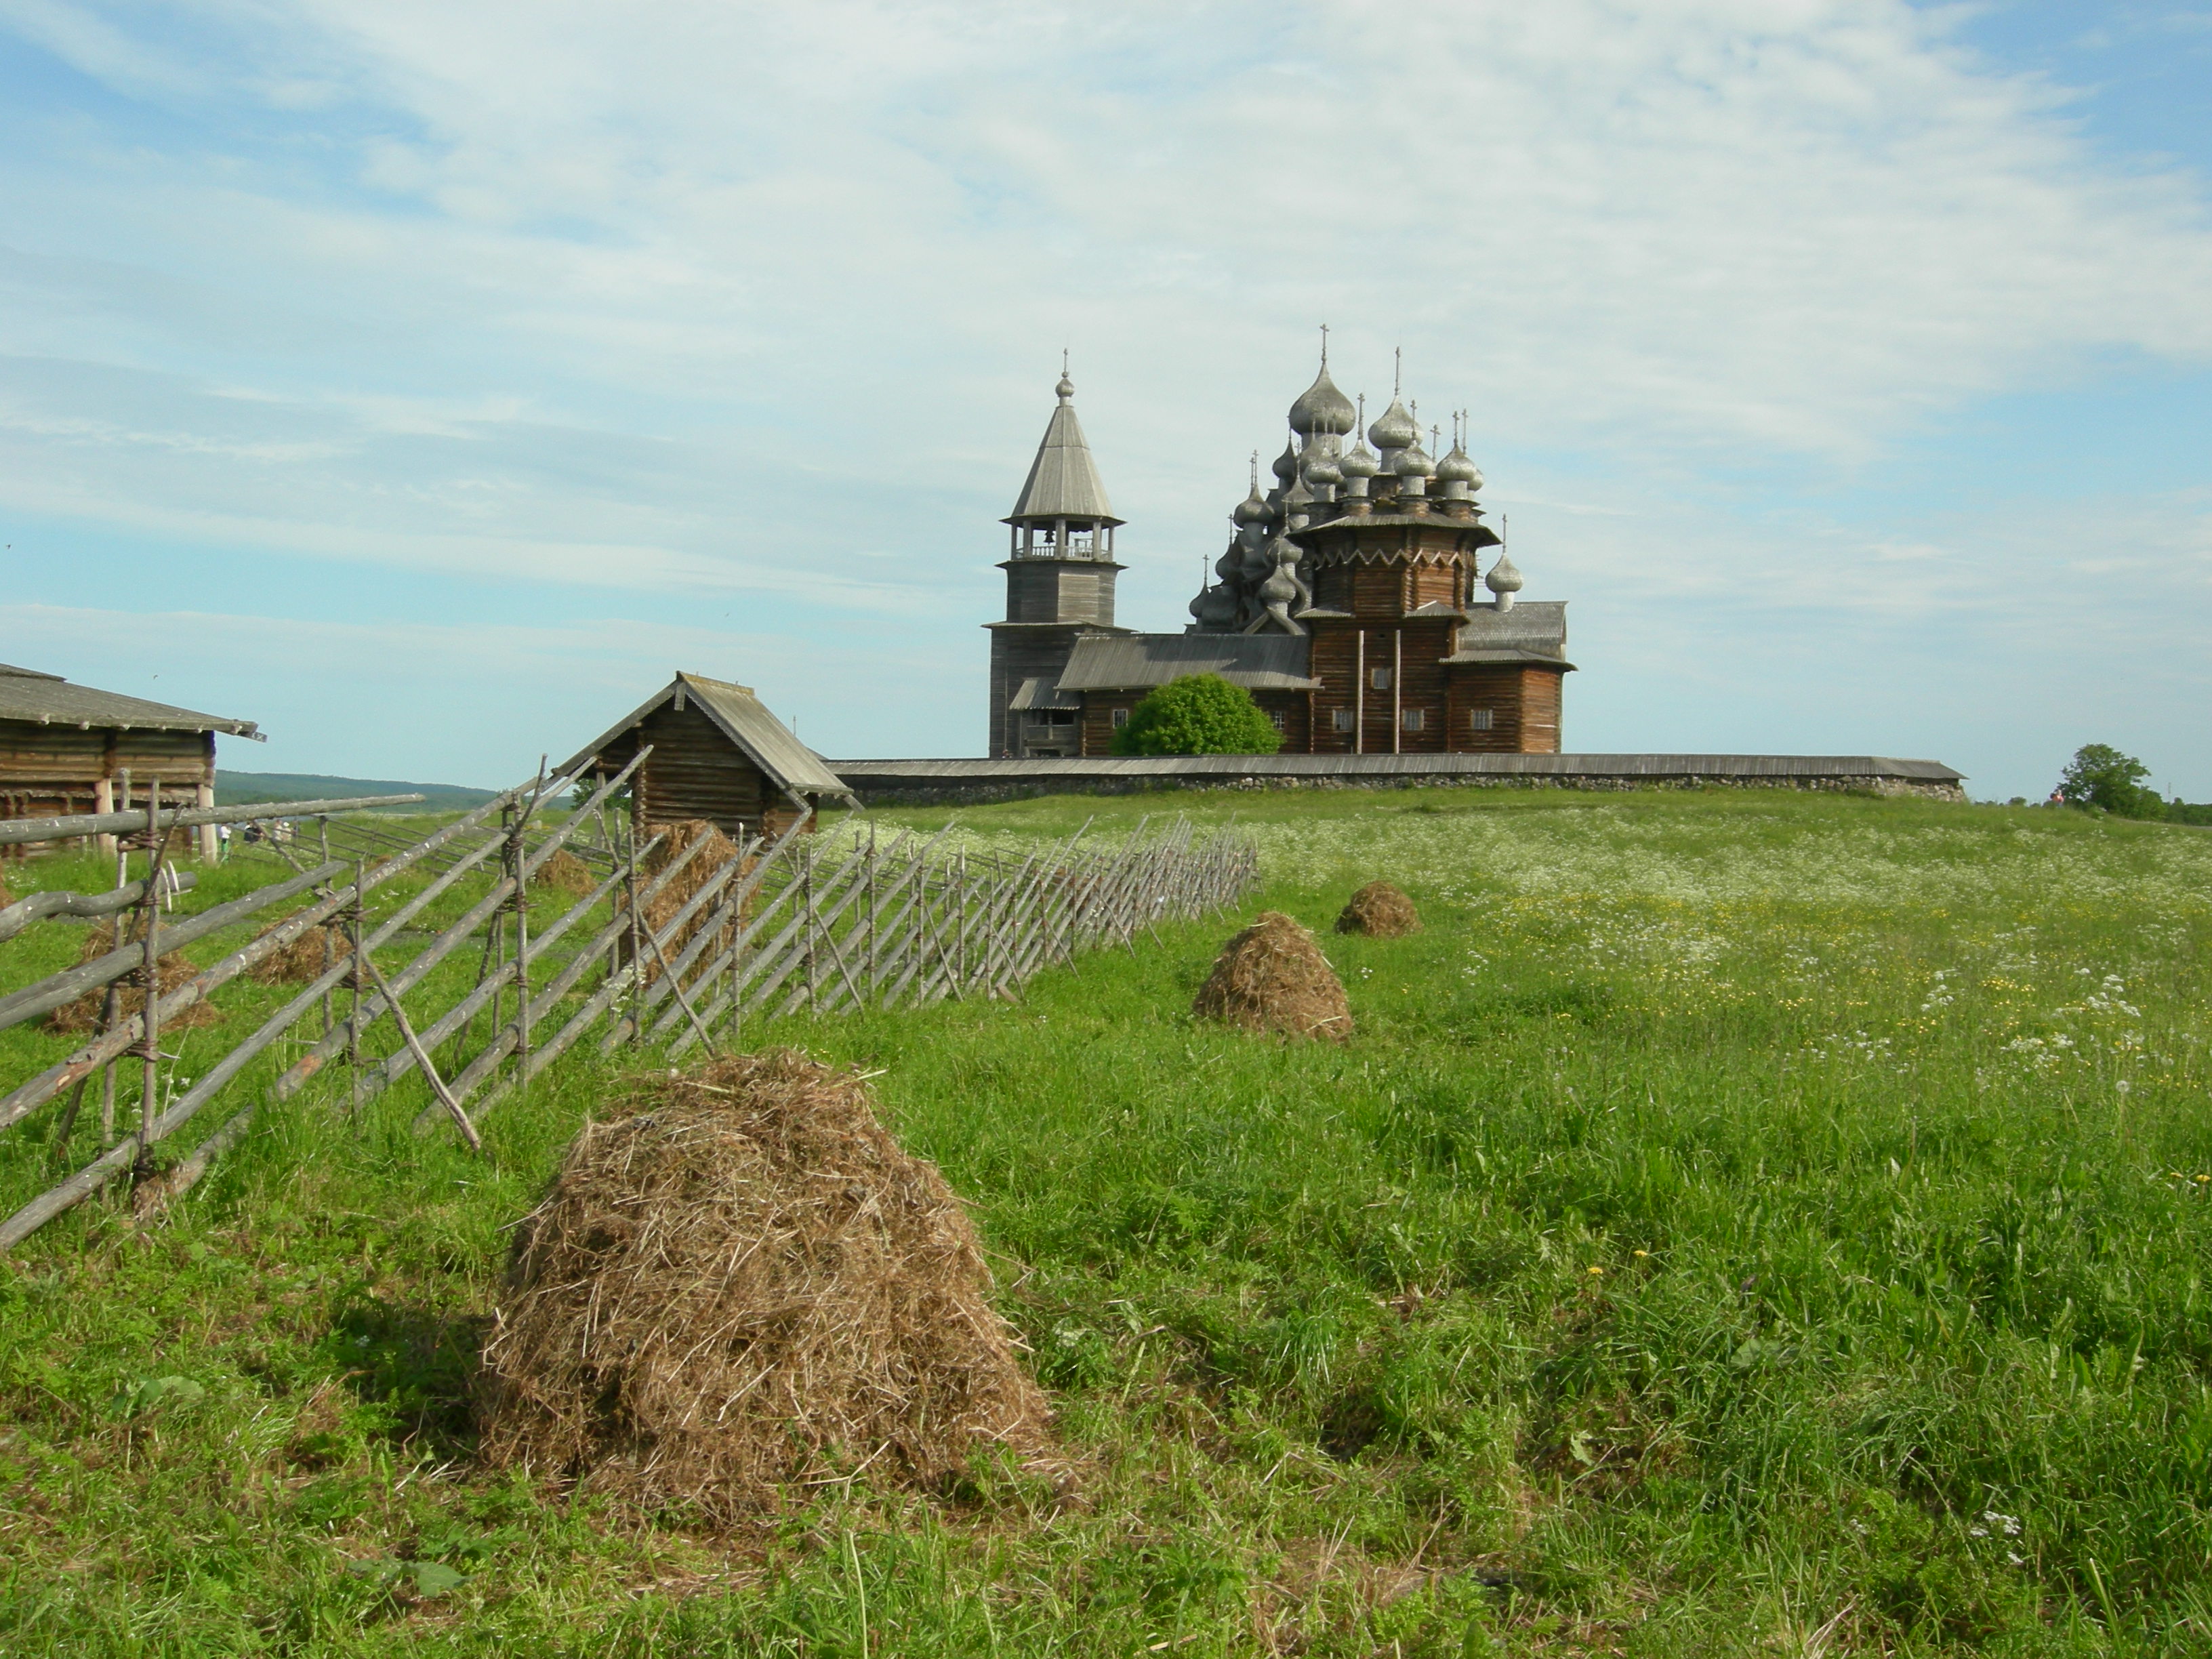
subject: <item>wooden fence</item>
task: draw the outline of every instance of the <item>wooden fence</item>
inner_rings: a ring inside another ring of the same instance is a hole
[[[113,814],[106,831],[137,829],[149,872],[106,895],[40,896],[0,913],[0,936],[60,915],[136,917],[137,937],[92,960],[0,999],[0,1029],[46,1015],[98,989],[106,994],[98,1036],[0,1097],[0,1132],[45,1116],[54,1148],[67,1149],[88,1091],[99,1084],[100,1152],[0,1222],[0,1252],[122,1176],[131,1177],[134,1206],[146,1215],[189,1188],[246,1132],[264,1099],[287,1100],[337,1066],[352,1110],[418,1071],[431,1097],[417,1131],[447,1124],[480,1152],[479,1121],[589,1036],[605,1054],[629,1043],[718,1051],[756,1024],[808,1010],[825,1016],[969,996],[1012,997],[1028,977],[1084,950],[1124,945],[1162,921],[1192,918],[1237,904],[1257,883],[1256,848],[1249,837],[1146,823],[1116,848],[1086,850],[1085,833],[1021,854],[985,853],[860,821],[817,836],[805,818],[779,838],[732,841],[684,825],[634,839],[605,809],[649,749],[552,827],[540,809],[571,781],[539,776],[414,841],[353,819],[266,845],[292,874],[174,924],[162,912],[190,878],[173,871],[165,852],[179,825],[275,812]],[[197,1079],[164,1078],[161,1030],[225,985],[307,939],[321,970]],[[157,963],[184,944],[295,904],[251,942],[163,991]],[[533,928],[529,895],[550,861],[565,851],[580,859],[592,884],[549,923]],[[166,1149],[218,1101],[229,1109],[218,1127],[173,1162]],[[281,1043],[300,1051],[270,1083],[240,1084],[252,1061]],[[371,898],[402,876],[427,880],[372,926]],[[399,961],[425,912],[465,900],[459,912]]]

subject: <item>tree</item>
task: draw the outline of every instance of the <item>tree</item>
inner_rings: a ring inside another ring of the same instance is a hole
[[[2150,770],[2144,763],[2105,744],[2090,744],[2081,748],[2065,769],[2058,786],[2058,793],[2069,804],[2087,808],[2094,807],[2124,817],[2149,818],[2166,817],[2166,805],[2156,791],[2142,785]]]
[[[1247,691],[1212,673],[1183,676],[1154,690],[1136,705],[1127,725],[1114,733],[1113,752],[1124,755],[1271,754],[1280,749],[1282,735]]]

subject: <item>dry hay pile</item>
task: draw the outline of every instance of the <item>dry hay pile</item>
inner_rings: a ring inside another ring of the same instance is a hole
[[[344,959],[350,952],[350,943],[342,929],[319,925],[306,929],[298,938],[255,963],[246,975],[257,982],[265,984],[306,983],[320,976],[326,969]]]
[[[1423,927],[1417,910],[1410,898],[1395,884],[1378,879],[1362,886],[1352,896],[1335,921],[1335,932],[1346,934],[1360,934],[1381,938],[1396,938],[1420,932]]]
[[[49,1030],[64,1035],[88,1034],[102,1030],[107,987],[95,987],[49,1014],[46,1023]],[[224,1017],[222,1012],[204,999],[162,1021],[163,1031],[218,1024]],[[117,949],[117,931],[114,921],[104,921],[89,928],[81,947],[77,965],[83,965]],[[165,996],[191,979],[199,969],[180,953],[161,956],[158,964],[159,992]],[[142,968],[116,982],[118,1022],[143,1007],[144,993],[139,981]]]
[[[694,819],[654,827],[664,839],[640,866],[640,891],[696,842],[706,843],[643,908],[643,922],[657,933],[668,927],[680,909],[738,853],[738,848],[709,820]],[[727,896],[727,890],[700,908],[676,935],[662,941],[660,950],[672,963],[708,924]],[[707,978],[714,958],[729,946],[736,925],[726,922],[684,975],[687,992]],[[656,982],[662,974],[661,957],[649,943],[641,945],[646,982]],[[619,942],[620,959],[627,963],[630,942],[626,933]]]
[[[1352,1033],[1352,1019],[1345,990],[1309,931],[1289,916],[1271,911],[1263,913],[1223,948],[1194,1004],[1193,1014],[1253,1030],[1343,1041]]]
[[[539,866],[532,878],[534,884],[566,896],[580,898],[592,892],[598,884],[598,878],[585,861],[565,848],[558,849]]]
[[[478,1402],[488,1460],[568,1478],[653,1511],[677,1511],[720,1526],[773,1508],[783,1486],[866,1472],[871,1480],[932,1486],[962,1469],[976,1449],[996,1443],[1028,1455],[1048,1452],[1048,1408],[987,1300],[989,1276],[967,1216],[934,1166],[905,1153],[875,1120],[863,1079],[786,1048],[723,1060],[696,1073],[654,1080],[611,1121],[585,1125],[545,1200],[520,1224],[495,1332],[483,1353]]]

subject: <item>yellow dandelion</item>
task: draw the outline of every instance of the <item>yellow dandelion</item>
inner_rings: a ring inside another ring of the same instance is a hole
[[[1601,1266],[1593,1265],[1589,1267],[1588,1272],[1591,1276],[1602,1276],[1605,1271]]]
[[[1638,1258],[1647,1258],[1650,1252],[1639,1249],[1633,1251],[1633,1255]]]

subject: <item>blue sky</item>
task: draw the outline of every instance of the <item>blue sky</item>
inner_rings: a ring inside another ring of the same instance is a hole
[[[2143,756],[2166,788],[2212,800],[2212,4],[1942,6],[1791,0],[1463,4],[1419,14],[1382,4],[606,4],[0,2],[0,659],[264,723],[270,743],[225,749],[237,766],[505,783],[576,747],[681,667],[752,684],[831,756],[981,753],[985,620],[998,613],[1004,514],[1044,423],[1063,346],[1123,531],[1123,622],[1176,629],[1258,448],[1272,455],[1325,321],[1340,384],[1387,397],[1395,346],[1428,422],[1461,406],[1532,597],[1571,601],[1568,748],[1933,756],[1970,773],[1978,796],[2041,795],[2075,746],[2108,740]]]

